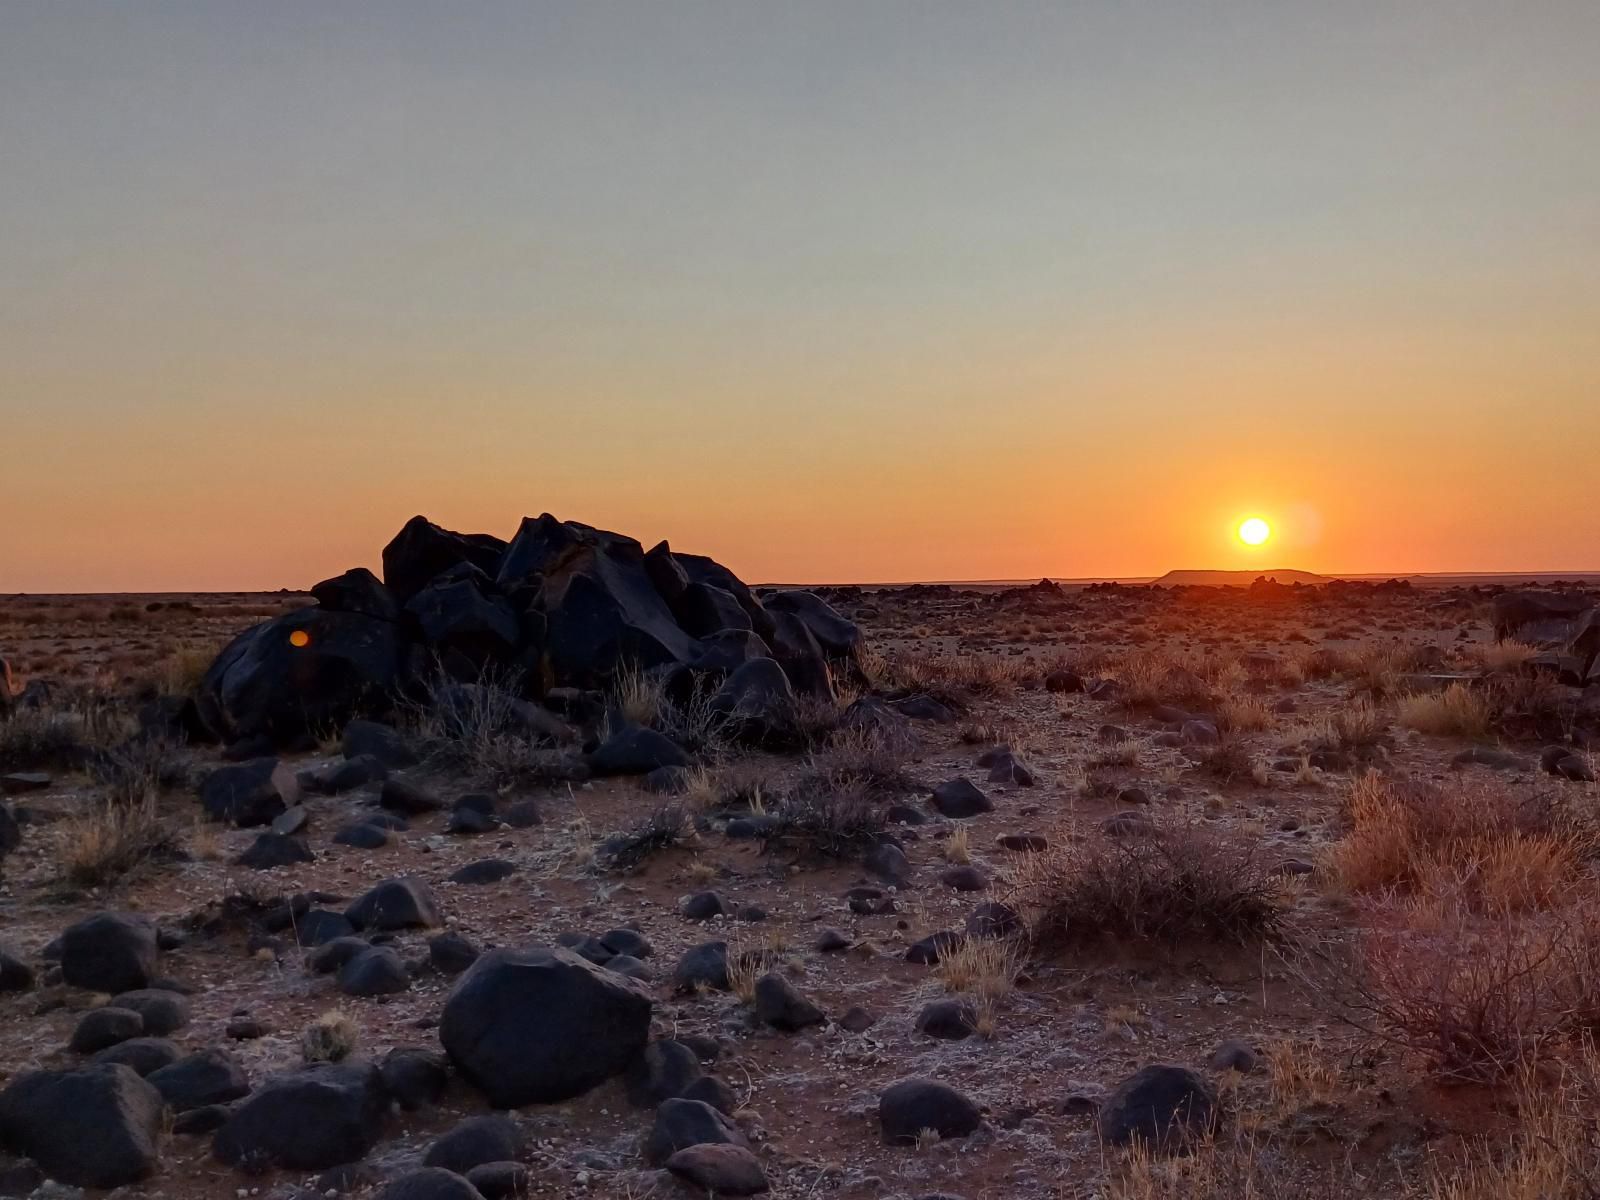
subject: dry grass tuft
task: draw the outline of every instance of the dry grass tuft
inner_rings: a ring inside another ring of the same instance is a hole
[[[360,1038],[359,1025],[349,1016],[341,1010],[330,1010],[320,1015],[302,1034],[301,1045],[303,1059],[308,1063],[343,1061],[356,1051]]]
[[[1400,723],[1408,728],[1433,735],[1456,736],[1477,739],[1485,737],[1490,729],[1492,711],[1488,698],[1479,690],[1456,682],[1439,691],[1401,695],[1396,702],[1397,715]]]
[[[1472,651],[1471,656],[1484,670],[1495,673],[1515,671],[1526,663],[1540,652],[1538,647],[1514,639],[1479,646]]]

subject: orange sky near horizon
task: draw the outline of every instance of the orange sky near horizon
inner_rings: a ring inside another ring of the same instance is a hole
[[[820,5],[804,10],[602,5],[561,12],[488,8],[461,22],[427,5],[44,5],[12,12],[0,54],[0,398],[0,593],[298,589],[353,565],[377,566],[381,547],[410,515],[505,536],[540,510],[716,557],[750,581],[831,582],[1158,575],[1171,568],[1294,568],[1330,572],[1600,571],[1600,67],[1600,6],[1551,2],[1518,10],[1475,0],[1377,15],[1329,5],[1027,9],[982,16],[958,4]],[[1244,547],[1233,531],[1250,514],[1272,522],[1266,546]]]

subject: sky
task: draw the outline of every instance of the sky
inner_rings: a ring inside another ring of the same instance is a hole
[[[1589,1],[947,3],[936,0],[519,3],[0,1],[0,592],[295,589],[377,556],[410,515],[503,535],[542,510],[717,557],[750,581],[838,582],[1151,575],[1173,568],[1295,567],[1328,572],[1600,570],[1600,5]],[[1275,537],[1249,549],[1233,533],[1245,516],[1267,518]]]

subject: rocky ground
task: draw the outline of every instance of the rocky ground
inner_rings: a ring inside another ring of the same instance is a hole
[[[1590,949],[1598,687],[1579,685],[1584,663],[1495,638],[1496,598],[1474,589],[1256,588],[823,589],[822,598],[861,634],[825,695],[788,695],[786,720],[712,705],[662,674],[623,672],[606,689],[559,688],[533,717],[486,674],[441,718],[439,696],[286,743],[184,741],[180,709],[223,640],[259,620],[303,611],[307,596],[0,600],[0,641],[15,698],[0,725],[0,949],[0,1196],[112,1183],[129,1196],[380,1194],[391,1197],[739,1195],[890,1198],[1428,1195],[1483,1149],[1502,1159],[1532,1143],[1528,1077],[1562,1097],[1588,1020],[1567,991]],[[1580,1137],[1561,1145],[1587,1171],[1599,1160]]]

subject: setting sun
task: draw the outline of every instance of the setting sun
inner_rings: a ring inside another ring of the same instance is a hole
[[[1243,521],[1239,526],[1237,532],[1239,539],[1247,545],[1256,546],[1264,544],[1271,535],[1271,528],[1267,522],[1260,518],[1250,518]]]

